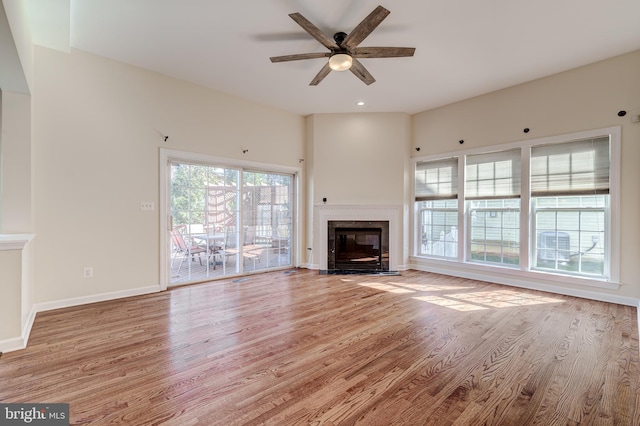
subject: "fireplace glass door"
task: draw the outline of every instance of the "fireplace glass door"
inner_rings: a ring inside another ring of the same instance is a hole
[[[371,270],[380,270],[382,263],[381,242],[382,230],[378,228],[367,229],[351,228],[335,228],[335,269],[348,270],[358,270],[362,269]]]
[[[389,221],[337,221],[329,220],[327,231],[328,238],[327,270],[331,272],[349,271],[358,272],[378,272],[389,271]]]

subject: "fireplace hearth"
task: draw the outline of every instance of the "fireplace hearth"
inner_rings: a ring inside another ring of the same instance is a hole
[[[327,273],[384,273],[389,272],[389,221],[328,221],[328,244]]]

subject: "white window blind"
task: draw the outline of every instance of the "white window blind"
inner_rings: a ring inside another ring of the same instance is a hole
[[[531,194],[538,197],[545,196],[580,195],[593,194],[609,194],[610,157],[609,136],[604,137],[557,144],[532,147],[531,152]]]
[[[466,158],[466,170],[465,193],[466,199],[491,199],[520,198],[521,169],[520,164],[521,152],[519,148],[510,150],[474,155],[468,155]]]
[[[446,159],[433,161],[418,162],[416,166],[415,183],[415,201],[424,201],[444,199],[456,199],[458,190],[457,186],[458,172],[458,158],[455,157]]]

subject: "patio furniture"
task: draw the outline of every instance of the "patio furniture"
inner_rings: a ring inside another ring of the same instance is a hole
[[[203,265],[201,257],[202,253],[207,253],[207,248],[189,244],[187,245],[180,230],[180,226],[171,231],[172,242],[173,242],[176,255],[182,254],[182,256],[178,270],[178,275],[182,267],[185,259],[190,257],[193,262],[197,253],[201,267]]]
[[[196,243],[195,246],[203,248],[208,248],[209,257],[214,270],[216,267],[216,262],[215,257],[220,256],[222,262],[225,256],[225,243],[226,235],[223,233],[217,232],[213,232],[208,234],[202,234],[192,235],[192,240]]]
[[[252,260],[254,269],[256,262],[260,262],[260,258],[259,254],[253,251],[260,249],[264,247],[255,244],[255,228],[251,226],[245,227],[244,239],[244,243],[242,247],[242,253],[243,261]],[[236,241],[235,228],[229,227],[226,232],[225,255],[229,256],[237,255],[240,251],[236,246]]]

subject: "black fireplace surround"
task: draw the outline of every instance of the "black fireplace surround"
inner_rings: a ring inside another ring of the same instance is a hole
[[[389,271],[389,221],[328,221],[328,252],[327,273],[376,273]]]

